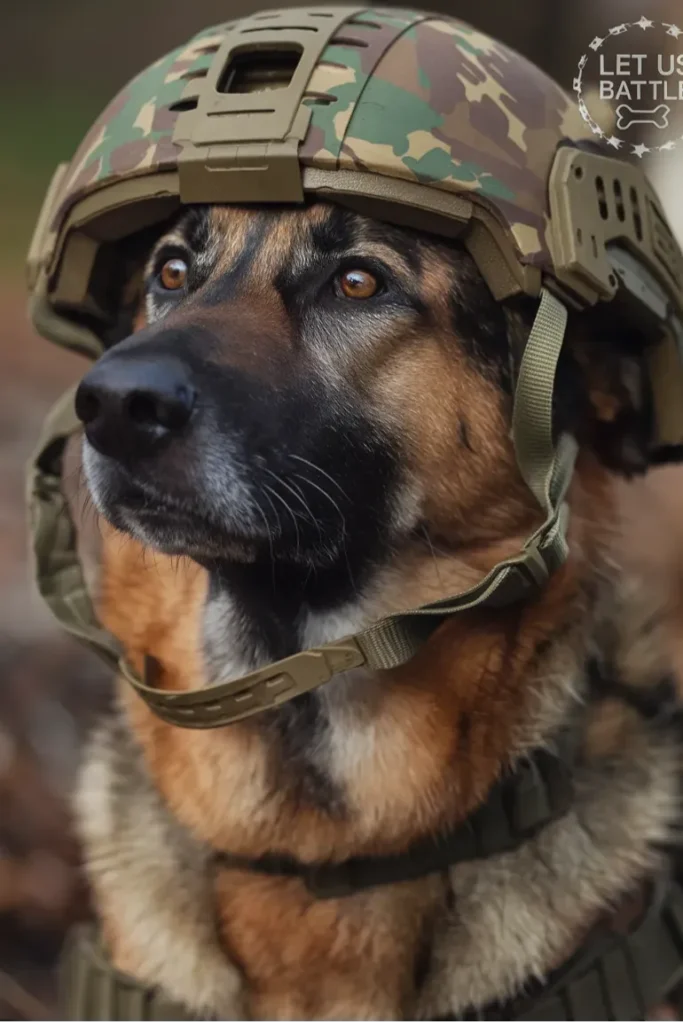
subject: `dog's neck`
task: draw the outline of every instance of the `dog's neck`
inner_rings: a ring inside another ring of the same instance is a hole
[[[211,869],[203,829],[220,814],[224,842],[260,853],[257,833],[265,834],[265,845],[290,846],[303,858],[350,852],[370,836],[408,828],[401,816],[403,797],[428,783],[428,763],[437,753],[414,736],[413,750],[406,746],[400,719],[409,713],[417,695],[409,690],[399,714],[386,723],[376,687],[373,699],[349,711],[332,735],[318,736],[323,765],[346,766],[350,792],[367,801],[371,821],[358,821],[347,797],[337,806],[321,786],[299,791],[293,818],[276,775],[259,779],[262,740],[277,746],[277,734],[236,728],[206,737],[154,724],[140,707],[132,716],[143,752],[120,725],[95,742],[81,786],[80,815],[90,873],[116,965],[151,984],[157,984],[199,1014],[228,1018],[247,1013],[258,1019],[410,1019],[449,1016],[516,995],[532,978],[543,976],[572,953],[603,909],[660,864],[656,846],[667,841],[678,816],[678,744],[668,730],[612,698],[588,703],[581,733],[575,804],[571,812],[514,853],[458,866],[441,875],[332,902],[312,900],[299,883]],[[628,684],[645,687],[659,677],[661,640],[637,614],[638,590],[629,586],[624,598],[608,585],[595,601],[585,649],[613,662]],[[548,735],[564,701],[590,700],[586,677],[577,668],[575,637],[567,625],[555,640],[559,654],[538,678],[555,699],[529,705],[516,735],[521,750],[534,743],[532,732]],[[469,773],[483,775],[493,747],[507,745],[473,718],[462,737]],[[490,651],[489,702],[495,703],[514,669],[514,643],[510,644],[509,661],[498,673],[493,633],[479,624]],[[372,745],[382,761],[398,743],[398,759],[383,778],[373,774]],[[471,796],[466,777],[460,776],[457,802],[462,810]],[[609,632],[623,628],[627,644],[618,650]],[[436,666],[446,671],[451,635]],[[346,702],[330,697],[334,722]],[[431,799],[443,808],[446,795],[432,786]],[[325,832],[323,817],[337,815],[337,827]],[[382,803],[394,799],[389,815],[375,817]],[[463,676],[463,691],[477,683],[476,673]],[[286,775],[295,777],[303,766],[293,758]],[[249,984],[230,965],[232,959],[245,967]],[[473,703],[485,709],[483,694],[472,693]],[[307,779],[315,781],[311,765],[304,766]],[[284,815],[286,828],[278,829],[278,814]],[[388,747],[382,732],[392,731]]]
[[[572,556],[536,602],[495,614],[485,611],[456,618],[438,630],[411,663],[387,674],[353,673],[302,701],[228,730],[197,732],[166,727],[137,700],[128,700],[130,719],[142,751],[140,789],[161,795],[157,816],[169,816],[187,838],[160,854],[141,839],[130,807],[102,818],[93,790],[108,787],[107,808],[117,804],[116,767],[97,756],[84,783],[81,814],[92,875],[118,965],[157,983],[200,1012],[226,1014],[225,1001],[212,995],[228,985],[219,954],[197,921],[219,918],[221,939],[262,993],[249,1010],[255,1017],[382,1017],[447,1015],[513,995],[530,977],[547,972],[567,955],[604,906],[659,863],[653,845],[666,840],[677,815],[677,752],[672,737],[617,700],[592,693],[585,662],[596,657],[635,690],[654,685],[665,670],[662,640],[651,627],[652,608],[643,587],[608,570],[590,514],[597,495],[589,489],[576,501]],[[160,919],[148,878],[165,862],[171,889],[188,870],[184,843],[256,857],[275,850],[305,861],[404,851],[410,840],[460,820],[480,804],[502,767],[544,744],[575,714],[580,717],[576,809],[513,854],[457,867],[440,876],[327,904],[314,902],[301,884],[212,869],[199,852],[195,866],[203,901],[193,908],[190,935],[181,905],[165,901],[162,939],[152,941],[151,930]],[[201,573],[169,567],[176,604],[149,606],[150,622],[122,623],[131,612],[113,603],[105,617],[113,631],[134,637],[133,651],[158,654],[169,688],[201,685],[212,667],[223,677],[239,674],[273,657],[267,638],[239,647],[244,631],[238,587],[224,579],[208,588]],[[463,589],[518,541],[509,543],[465,558],[414,553],[376,576],[362,603],[320,610],[303,601],[281,624],[293,623],[298,648],[354,631],[372,617]],[[177,627],[187,603],[198,606],[203,643],[190,657]],[[125,585],[145,587],[147,575],[118,548]],[[336,956],[340,928],[357,934],[357,948],[375,950],[348,963],[349,944]],[[190,946],[192,963],[215,964],[209,980],[178,969]],[[382,978],[408,978],[394,991]],[[393,940],[385,946],[377,938],[389,928]],[[153,833],[170,837],[174,830],[165,824]],[[301,956],[283,957],[294,941]],[[120,864],[102,874],[97,864]],[[124,851],[137,848],[136,864]]]
[[[367,612],[347,567],[335,566],[320,572],[289,564],[266,562],[249,563],[215,562],[208,568],[209,586],[204,613],[204,647],[208,678],[226,680],[286,657],[308,647],[329,641],[362,628],[368,620]]]

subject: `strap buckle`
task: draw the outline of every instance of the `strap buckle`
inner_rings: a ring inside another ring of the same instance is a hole
[[[542,589],[547,583],[551,573],[550,568],[542,550],[540,540],[536,539],[524,546],[522,557],[516,566],[527,588]]]
[[[554,515],[528,540],[523,549],[523,556],[517,564],[522,574],[526,576],[530,584],[539,589],[545,586],[552,575],[563,565],[567,558],[568,548],[566,537],[569,519],[569,507],[564,500],[557,508]]]
[[[365,657],[352,637],[341,641],[295,654],[240,678],[197,690],[174,692],[163,691],[141,680],[128,663],[122,660],[120,664],[121,672],[157,715],[171,724],[189,728],[211,728],[230,724],[258,712],[270,709],[299,695],[314,689],[327,682],[336,674],[365,664]],[[149,667],[156,662],[146,658],[145,679],[149,678]]]

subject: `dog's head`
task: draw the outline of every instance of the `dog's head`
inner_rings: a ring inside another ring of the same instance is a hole
[[[451,550],[476,547],[522,535],[538,512],[519,475],[510,438],[513,381],[517,362],[534,315],[533,302],[512,309],[495,301],[463,245],[377,222],[336,206],[320,204],[301,209],[189,208],[155,243],[146,264],[143,292],[131,336],[113,345],[81,382],[76,407],[86,427],[86,475],[98,509],[116,526],[163,553],[188,555],[208,567],[219,563],[286,564],[307,579],[334,581],[335,599],[405,544],[430,542]],[[603,331],[594,355],[584,358],[594,341],[579,323],[574,355],[568,348],[561,366],[557,392],[556,428],[580,431],[603,459],[622,468],[637,468],[647,427],[645,389],[637,358],[624,357]]]

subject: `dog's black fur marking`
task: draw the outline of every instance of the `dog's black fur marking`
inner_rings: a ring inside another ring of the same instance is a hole
[[[225,273],[209,283],[202,291],[199,300],[201,304],[209,307],[218,306],[231,300],[238,294],[242,285],[250,272],[254,257],[266,243],[271,216],[266,213],[260,213],[255,222],[251,225],[244,245],[237,258]]]
[[[122,498],[141,516],[152,501],[177,513],[186,510],[187,551],[210,572],[210,601],[227,594],[239,618],[243,658],[274,662],[301,650],[306,616],[344,607],[361,595],[374,570],[387,560],[392,547],[392,515],[401,484],[402,440],[375,422],[353,389],[339,380],[328,382],[307,353],[363,340],[364,318],[371,309],[374,323],[415,325],[410,344],[419,344],[419,327],[428,328],[434,315],[427,298],[442,277],[450,282],[448,298],[452,332],[440,343],[460,346],[478,373],[497,384],[510,410],[515,376],[537,305],[525,298],[505,307],[496,301],[463,245],[373,221],[336,206],[323,219],[300,222],[272,280],[256,282],[275,291],[285,312],[270,325],[238,318],[230,303],[259,273],[258,256],[267,249],[278,210],[257,211],[236,257],[223,269],[219,240],[212,235],[210,207],[196,207],[184,213],[173,232],[193,252],[204,255],[203,269],[190,280],[188,309],[180,316],[183,295],[169,300],[175,316],[167,325],[162,317],[120,345],[104,359],[172,357],[182,361],[201,400],[192,427],[171,446],[176,454],[161,453],[150,475],[133,446],[110,477],[111,519],[116,523]],[[328,777],[312,761],[329,728],[319,696],[307,695],[260,719],[281,755],[292,767],[291,777],[301,799],[343,814],[343,800]],[[233,460],[259,502],[266,531],[248,537],[250,557],[234,557],[237,523],[226,520],[231,500],[226,482],[203,486],[197,466],[202,459],[205,473],[219,474]],[[603,460],[627,473],[638,467],[649,409],[636,401],[613,423],[593,431],[592,443]],[[576,429],[590,418],[585,373],[567,345],[558,366],[554,406],[554,432]],[[381,283],[376,296],[364,302],[344,302],[331,285],[340,268],[365,265]],[[611,375],[618,380],[622,348],[608,328],[600,338]],[[454,408],[464,458],[476,455],[465,414]],[[235,345],[256,356],[246,367],[233,361]],[[200,326],[191,310],[211,310],[211,327]],[[460,722],[460,744],[468,743],[470,722]],[[390,250],[385,263],[372,249],[373,243]],[[638,340],[628,355],[638,363]],[[116,501],[116,489],[127,472],[128,478]],[[438,276],[428,280],[436,260]],[[540,647],[537,662],[548,654]]]

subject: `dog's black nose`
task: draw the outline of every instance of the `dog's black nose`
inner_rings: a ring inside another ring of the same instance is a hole
[[[106,455],[126,458],[149,454],[161,443],[179,434],[190,420],[197,396],[187,369],[181,361],[169,356],[148,358],[113,352],[106,356],[87,373],[77,389],[75,403],[77,415],[84,424],[87,438],[96,449]]]

